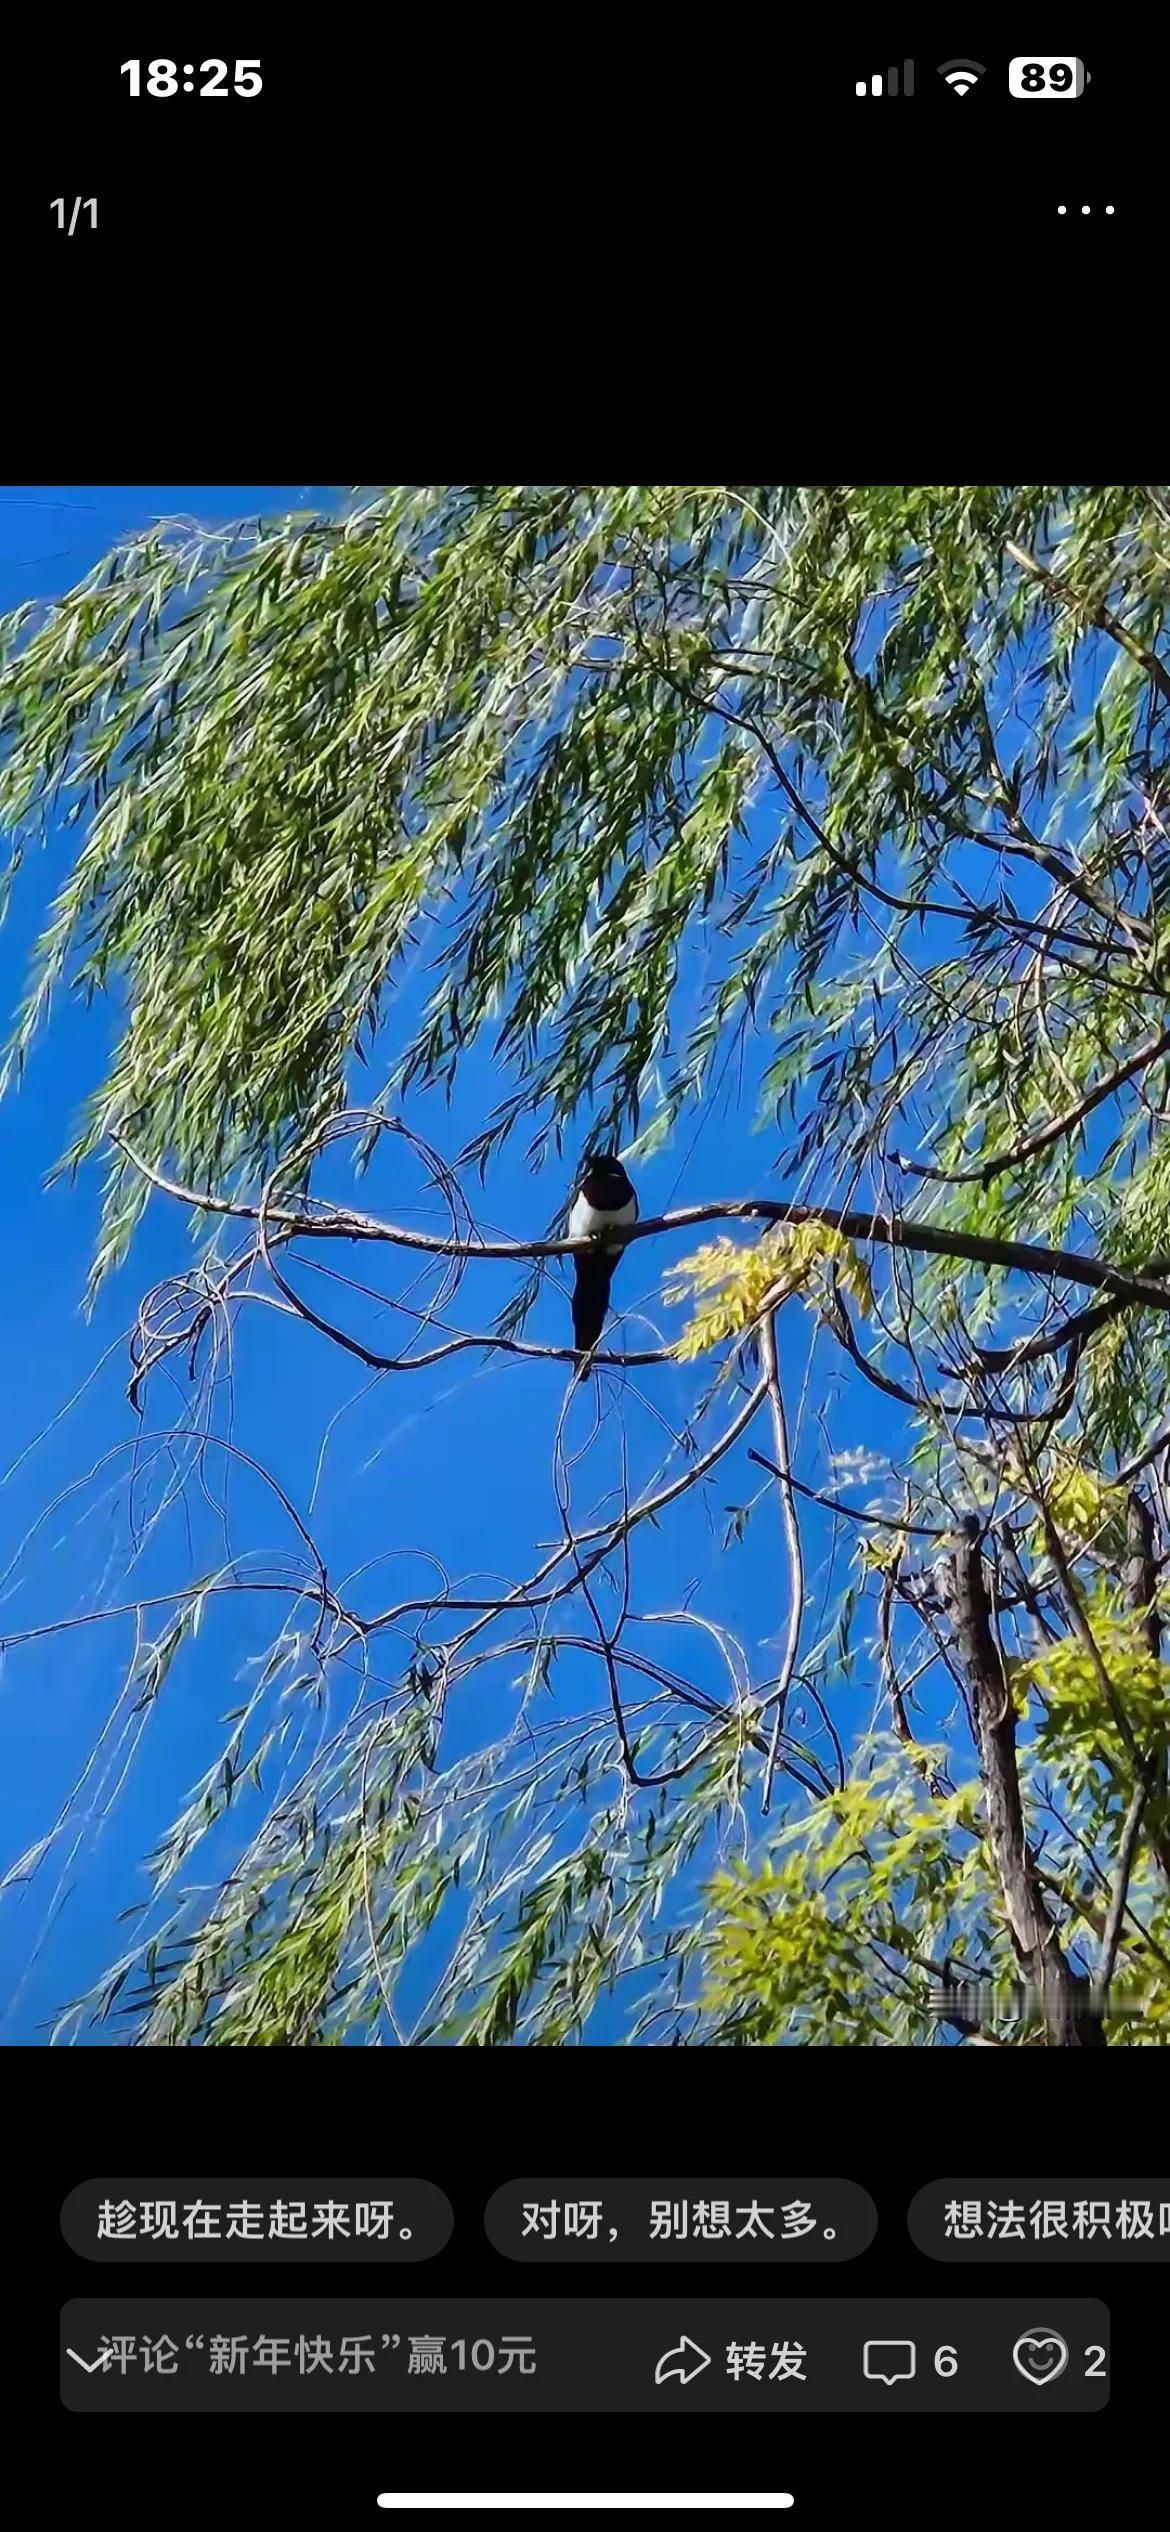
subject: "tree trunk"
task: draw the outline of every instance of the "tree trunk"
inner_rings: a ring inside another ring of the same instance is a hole
[[[972,1517],[952,1552],[935,1566],[935,1583],[954,1630],[957,1651],[970,1691],[987,1812],[988,1839],[1017,1961],[1041,2014],[1050,2046],[1101,2046],[1105,2038],[1100,2020],[1089,2008],[1089,1984],[1070,1969],[1027,1847],[1016,1757],[1016,1715],[992,1625],[976,1522]]]
[[[1155,1664],[1161,1659],[1161,1628],[1157,1597],[1158,1576],[1154,1517],[1147,1502],[1135,1489],[1129,1496],[1127,1511],[1127,1559],[1125,1571],[1126,1595],[1131,1609],[1141,1614],[1146,1646]],[[1159,1804],[1166,1791],[1166,1761],[1165,1754],[1151,1762],[1149,1791]],[[1166,1878],[1170,1881],[1170,1838],[1159,1827],[1152,1840],[1153,1851]]]

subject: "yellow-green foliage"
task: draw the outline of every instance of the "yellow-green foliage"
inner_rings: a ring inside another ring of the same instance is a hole
[[[1110,1523],[1116,1519],[1120,1500],[1118,1491],[1096,1474],[1073,1462],[1060,1466],[1047,1482],[1046,1493],[1050,1512],[1058,1529],[1086,1542],[1099,1541]]]
[[[878,1536],[864,1535],[859,1539],[856,1551],[858,1562],[867,1568],[884,1573],[894,1566],[906,1547],[907,1532],[896,1528],[892,1533]]]
[[[1043,1477],[1043,1498],[1050,1520],[1063,1537],[1079,1544],[1095,1546],[1101,1553],[1123,1552],[1125,1492],[1066,1452],[1059,1455]],[[1037,1513],[1028,1536],[1033,1557],[1042,1561],[1048,1552],[1044,1519]],[[1033,1491],[1030,1479],[1014,1455],[1009,1455],[1006,1472],[1010,1482],[1028,1495]]]
[[[679,1264],[676,1281],[665,1290],[668,1304],[676,1306],[695,1300],[700,1306],[674,1349],[680,1360],[691,1359],[751,1325],[765,1309],[801,1289],[817,1308],[823,1307],[828,1268],[833,1268],[841,1285],[867,1312],[874,1305],[868,1268],[840,1232],[819,1222],[777,1225],[746,1250],[727,1236],[706,1245]]]
[[[1107,1674],[1134,1733],[1148,1747],[1164,1746],[1170,1726],[1170,1664],[1155,1660],[1146,1643],[1141,1618],[1120,1602],[1115,1587],[1098,1577],[1086,1597],[1085,1613]],[[1071,1632],[1057,1643],[1010,1663],[1011,1684],[1032,1682],[1041,1692],[1046,1714],[1041,1736],[1061,1741],[1086,1737],[1122,1758],[1119,1738],[1092,1654],[1079,1636]]]
[[[1078,1539],[1095,1539],[1114,1510],[1114,1501],[1108,1501],[1112,1489],[1089,1470],[1070,1466],[1057,1472],[1048,1484],[1048,1506],[1058,1529],[1069,1529]]]
[[[979,1919],[987,1894],[977,1822],[978,1787],[967,1784],[945,1799],[927,1799],[921,1770],[941,1755],[921,1747],[915,1764],[900,1747],[886,1757],[871,1743],[868,1773],[859,1773],[790,1830],[780,1833],[762,1864],[718,1872],[707,1887],[710,1931],[705,1943],[705,2007],[723,2020],[723,2036],[767,2044],[786,2037],[838,2045],[922,2036],[929,2025],[925,1975],[908,1979],[906,1967],[883,1967],[883,1952],[922,1968],[935,1946],[962,1948],[963,1929]]]

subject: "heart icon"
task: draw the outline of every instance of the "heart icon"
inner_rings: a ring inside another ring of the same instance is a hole
[[[1054,2381],[1067,2367],[1069,2353],[1068,2346],[1059,2334],[1047,2326],[1038,2325],[1023,2333],[1012,2348],[1013,2360],[1017,2369],[1028,2381],[1038,2386]]]

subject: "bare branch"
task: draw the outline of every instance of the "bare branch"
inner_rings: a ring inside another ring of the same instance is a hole
[[[986,1237],[901,1216],[759,1198],[686,1207],[640,1221],[622,1234],[623,1245],[720,1220],[759,1220],[792,1224],[819,1223],[860,1244],[868,1242],[912,1253],[951,1257],[1075,1283],[1113,1294],[1125,1301],[1170,1312],[1170,1287],[1145,1274],[1135,1274],[1083,1253]],[[584,1253],[590,1243],[580,1240],[455,1242],[441,1235],[412,1231],[348,1209],[328,1206],[317,1212],[270,1206],[267,1218],[297,1236],[377,1241],[436,1256],[519,1261]],[[186,1188],[140,1158],[118,1136],[119,1145],[154,1186],[187,1205],[243,1219],[259,1220],[262,1207]]]

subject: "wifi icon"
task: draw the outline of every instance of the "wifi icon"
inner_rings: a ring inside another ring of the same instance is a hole
[[[985,66],[970,60],[955,60],[938,66],[939,73],[955,95],[964,96],[971,91],[985,73]]]

